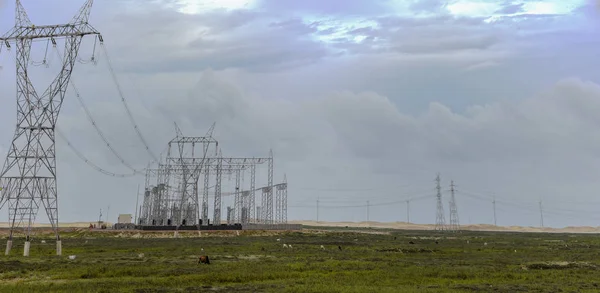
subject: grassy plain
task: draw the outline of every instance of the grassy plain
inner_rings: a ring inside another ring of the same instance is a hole
[[[55,256],[55,245],[50,234],[39,233],[32,241],[30,257],[22,257],[23,239],[16,239],[11,256],[0,255],[0,292],[273,292],[600,292],[600,237],[592,234],[553,234],[531,233],[465,232],[455,234],[426,231],[405,231],[369,229],[319,228],[319,230],[307,229],[302,232],[272,232],[242,231],[238,237],[235,232],[203,232],[200,238],[196,232],[179,233],[180,238],[171,238],[174,233],[107,232],[93,232],[80,229],[63,233],[63,257]],[[211,265],[197,265],[197,257],[200,253],[210,255]],[[67,255],[76,255],[76,260],[69,260]],[[293,247],[283,248],[284,243]]]

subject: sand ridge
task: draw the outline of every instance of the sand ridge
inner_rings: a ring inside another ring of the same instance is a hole
[[[407,230],[435,230],[435,224],[417,224],[402,222],[377,222],[373,221],[365,222],[330,222],[306,220],[302,220],[300,221],[290,221],[289,224],[300,224],[309,226],[326,227],[346,227],[346,226],[354,228],[381,228]],[[534,232],[557,233],[600,233],[600,227],[592,227],[588,226],[556,228],[544,227],[545,228],[537,227],[509,226],[496,226],[488,224],[476,224],[474,225],[461,225],[461,230],[476,231],[493,231],[516,232]]]
[[[325,227],[339,227],[366,228],[370,227],[375,228],[397,229],[404,230],[434,230],[435,224],[417,224],[402,222],[378,222],[374,221],[364,222],[333,222],[306,220],[289,221],[290,224],[300,224],[308,226]],[[476,231],[493,231],[516,232],[535,232],[558,233],[600,233],[600,227],[582,226],[577,227],[571,226],[562,228],[538,227],[508,226],[496,226],[488,224],[477,224],[473,225],[461,225],[461,230]],[[59,227],[64,228],[85,228],[89,227],[90,223],[97,224],[97,222],[66,222],[64,223],[59,223]],[[33,227],[40,228],[49,228],[52,226],[48,223],[35,223]],[[9,222],[0,222],[0,228],[9,228]],[[113,224],[109,222],[106,223],[109,227]]]

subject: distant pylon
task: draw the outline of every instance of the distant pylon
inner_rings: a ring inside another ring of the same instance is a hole
[[[543,211],[542,202],[540,199],[539,203],[540,217],[540,222],[541,228],[544,228],[544,222]]]
[[[492,202],[493,204],[493,210],[494,222],[494,226],[497,226],[497,222],[496,209],[496,203],[495,194]]]
[[[441,195],[441,181],[439,173],[438,173],[436,178],[437,200],[437,206],[436,219],[435,230],[437,230],[442,231],[446,229],[444,210]]]
[[[454,232],[458,232],[460,229],[459,219],[458,214],[456,203],[455,194],[455,186],[453,181],[451,181],[451,197],[449,205],[450,213],[449,218],[450,222],[450,226],[449,229]]]

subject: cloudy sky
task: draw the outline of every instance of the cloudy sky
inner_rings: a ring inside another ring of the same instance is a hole
[[[275,180],[281,181],[285,172],[289,183],[289,220],[316,219],[316,200],[320,200],[319,219],[333,221],[364,221],[369,207],[370,221],[406,221],[406,200],[410,198],[410,221],[421,223],[435,223],[435,173],[441,173],[446,217],[450,180],[454,180],[461,223],[493,223],[492,197],[497,199],[498,225],[540,225],[539,201],[543,202],[545,226],[598,225],[600,204],[600,80],[599,41],[600,11],[595,1],[565,0],[343,0],[113,0],[96,2],[89,22],[101,32],[106,43],[93,52],[94,37],[86,38],[72,79],[100,130],[127,164],[142,169],[152,160],[130,122],[110,72],[109,59],[140,130],[154,154],[160,154],[174,135],[174,120],[187,136],[201,136],[216,121],[215,137],[220,141],[225,156],[266,156],[271,147],[275,155]],[[110,205],[109,217],[115,221],[118,213],[135,213],[137,184],[145,185],[142,177],[117,178],[104,175],[84,163],[61,138],[57,139],[60,221],[93,221]],[[103,169],[120,174],[131,172],[103,143],[70,88],[58,125],[60,129],[80,152]],[[15,101],[14,52],[0,52],[0,94],[0,155],[5,156],[14,131]],[[34,24],[64,23],[70,20],[84,0],[21,0]],[[45,90],[44,82],[58,70],[57,54],[51,49],[46,57],[50,68],[31,66],[31,75],[39,79],[38,93]],[[14,23],[14,1],[0,0],[0,29],[7,32]],[[46,42],[38,42],[32,50],[32,62],[44,60]],[[266,166],[259,169],[259,185],[266,183]],[[87,62],[93,54],[97,59],[97,66]],[[43,210],[37,220],[47,222]],[[227,177],[224,190],[232,189]],[[6,206],[0,216],[6,218]]]

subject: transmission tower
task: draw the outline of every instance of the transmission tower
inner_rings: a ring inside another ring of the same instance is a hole
[[[273,224],[273,165],[273,153],[271,149],[269,153],[268,170],[268,186],[265,188],[263,188],[262,202],[261,203],[262,207],[263,219],[263,223],[268,224]]]
[[[451,197],[449,205],[450,213],[450,230],[454,232],[458,232],[460,229],[459,219],[458,214],[456,203],[455,194],[455,186],[453,181],[451,181]]]
[[[69,24],[33,26],[20,0],[16,0],[15,19],[15,26],[0,39],[0,43],[4,43],[8,49],[14,44],[16,48],[17,120],[15,133],[0,176],[0,186],[4,189],[0,199],[0,209],[8,202],[9,210],[10,234],[5,253],[10,254],[14,229],[21,227],[25,229],[26,241],[24,251],[25,257],[29,254],[31,226],[35,220],[40,204],[44,207],[55,234],[57,242],[57,255],[61,255],[61,243],[58,231],[58,213],[55,138],[55,129],[57,121],[83,37],[87,35],[96,35],[102,43],[102,38],[97,30],[88,24],[89,17],[93,1],[87,0]],[[56,39],[65,39],[65,49],[61,70],[53,81],[40,96],[29,77],[28,68],[32,43],[44,38],[56,45]]]
[[[435,230],[437,230],[442,231],[446,229],[444,210],[442,201],[441,188],[441,181],[440,176],[438,173],[437,176],[435,180],[436,182],[437,196],[436,194],[437,201],[436,222],[435,226]]]
[[[285,174],[284,175],[283,182],[279,184],[275,185],[276,193],[276,222],[279,224],[287,224],[287,178]]]
[[[287,224],[287,214],[288,214],[287,210],[288,206],[287,201],[287,177],[285,173],[284,176],[284,177],[282,185],[281,184],[282,190],[282,199],[281,203],[282,207],[282,219],[281,219],[283,224]]]
[[[544,224],[543,209],[542,202],[540,199],[539,203],[540,217],[540,224],[541,228],[544,228]]]
[[[410,223],[410,200],[406,200],[406,211],[407,211],[406,215],[407,219],[407,223]]]
[[[496,209],[496,203],[495,194],[492,202],[493,204],[493,210],[494,222],[494,226],[497,226],[497,222]]]

